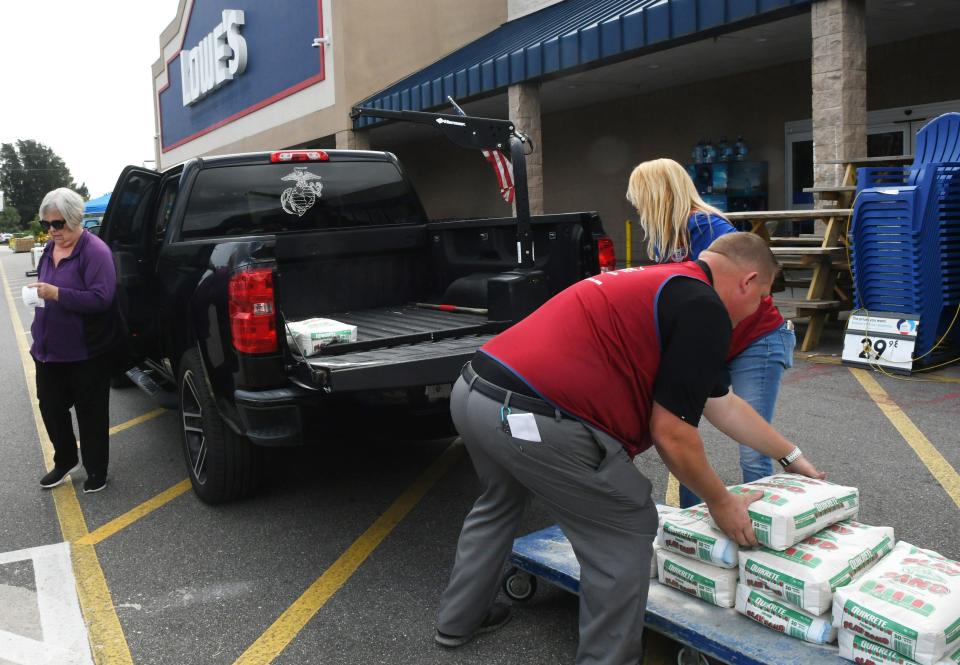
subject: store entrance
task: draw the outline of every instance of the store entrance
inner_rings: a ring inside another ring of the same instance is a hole
[[[916,132],[928,121],[944,113],[960,110],[960,100],[939,103],[901,107],[868,112],[867,143],[867,157],[913,155]],[[813,208],[813,195],[802,190],[813,186],[813,156],[812,119],[785,123],[785,202],[789,209]]]

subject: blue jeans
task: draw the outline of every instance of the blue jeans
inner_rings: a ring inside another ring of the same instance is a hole
[[[784,370],[793,366],[793,355],[796,339],[793,329],[788,331],[786,321],[781,327],[754,341],[728,364],[733,392],[746,401],[768,422],[772,422],[781,380]],[[773,460],[747,446],[739,444],[743,482],[749,482],[774,474]],[[680,485],[680,506],[685,508],[700,503],[701,499],[685,486]]]

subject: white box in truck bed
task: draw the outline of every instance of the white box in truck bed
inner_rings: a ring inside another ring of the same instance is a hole
[[[336,313],[328,315],[341,323],[357,326],[356,342],[330,345],[321,349],[319,354],[306,358],[298,364],[298,376],[305,385],[331,392],[347,392],[360,389],[379,389],[455,382],[459,370],[480,346],[510,324],[504,321],[489,321],[485,315],[460,312],[446,312],[406,305]]]

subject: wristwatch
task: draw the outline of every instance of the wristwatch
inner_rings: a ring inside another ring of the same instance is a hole
[[[779,459],[779,463],[785,468],[802,456],[802,452],[799,447],[795,447],[789,454],[784,457]]]

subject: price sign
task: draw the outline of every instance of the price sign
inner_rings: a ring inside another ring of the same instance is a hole
[[[844,364],[867,367],[878,365],[895,372],[909,374],[912,370],[913,356],[919,319],[917,315],[881,312],[851,313],[845,333],[842,360]]]

